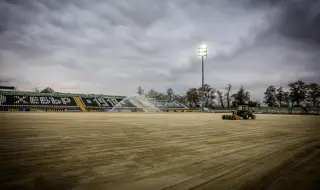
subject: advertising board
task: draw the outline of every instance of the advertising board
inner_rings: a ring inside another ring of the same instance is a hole
[[[81,97],[81,99],[83,103],[86,107],[109,107],[111,108],[116,106],[123,107],[135,107],[134,105],[129,102],[124,103],[120,101],[122,100],[120,99],[112,98],[94,97],[93,98],[87,97]]]
[[[78,106],[74,98],[68,97],[64,97],[44,96],[34,96],[14,95],[0,95],[0,106],[8,106],[12,107],[13,106],[34,107],[38,106],[59,107],[69,107],[67,106],[73,107],[71,106],[76,107]]]
[[[119,112],[131,112],[131,109],[119,109]]]
[[[196,110],[184,110],[184,112],[196,112]]]

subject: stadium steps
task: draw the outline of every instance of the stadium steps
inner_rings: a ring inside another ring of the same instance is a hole
[[[88,112],[88,111],[85,107],[80,97],[76,96],[74,98],[77,103],[82,111],[84,112]]]

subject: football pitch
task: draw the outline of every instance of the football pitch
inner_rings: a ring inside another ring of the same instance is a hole
[[[257,120],[221,120],[221,114],[207,113],[0,113],[0,148],[1,178],[5,181],[1,185],[6,189],[15,189],[94,190],[145,190],[170,189],[174,190],[195,189],[221,190],[226,189],[307,189],[319,187],[320,165],[320,116],[257,115]]]

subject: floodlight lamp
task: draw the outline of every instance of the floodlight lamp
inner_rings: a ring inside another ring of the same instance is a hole
[[[205,45],[198,46],[202,49],[206,49],[208,47],[206,45]]]
[[[207,57],[207,46],[206,45],[202,45],[198,47],[198,55],[202,57]]]

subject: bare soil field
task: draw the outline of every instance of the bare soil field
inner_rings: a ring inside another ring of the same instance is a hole
[[[202,189],[214,190],[233,189],[315,189],[320,186],[320,117],[312,116],[257,115],[257,120],[221,120],[221,114],[205,113],[55,113],[0,113],[0,166],[0,189],[12,189],[19,190],[28,189],[61,190],[150,190],[165,189],[169,190]]]

